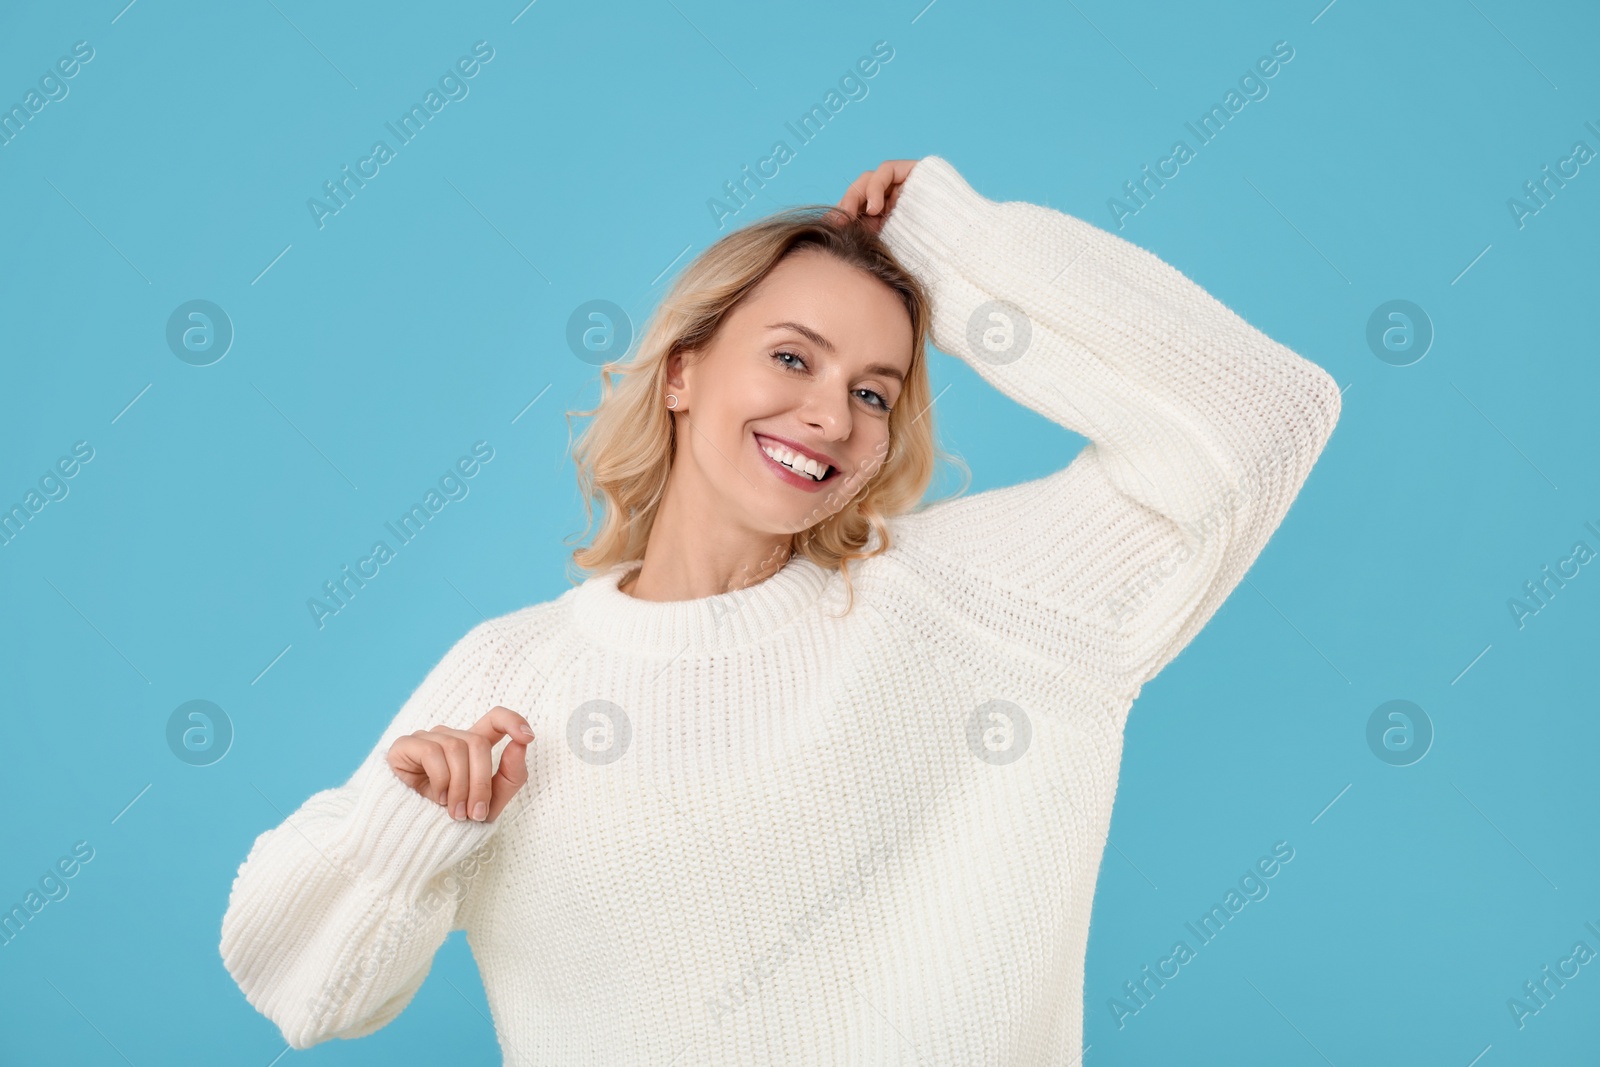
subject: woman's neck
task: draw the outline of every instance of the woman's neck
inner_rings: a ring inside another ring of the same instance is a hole
[[[778,543],[762,547],[757,552],[726,555],[701,552],[693,553],[665,549],[660,529],[653,529],[641,566],[617,586],[619,590],[638,599],[663,602],[690,600],[730,592],[762,582],[782,569],[793,555],[789,539],[785,537]]]

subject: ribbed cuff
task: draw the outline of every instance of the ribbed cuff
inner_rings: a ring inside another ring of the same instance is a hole
[[[405,784],[386,763],[379,763],[364,782],[343,834],[329,844],[334,859],[345,863],[382,892],[399,895],[408,900],[419,899],[431,879],[467,857],[494,835],[498,822],[452,819],[444,806],[428,800]]]
[[[983,230],[987,214],[998,205],[975,191],[946,159],[930,155],[919,161],[905,181],[898,198],[879,235],[904,266],[935,284],[953,275],[971,236]]]

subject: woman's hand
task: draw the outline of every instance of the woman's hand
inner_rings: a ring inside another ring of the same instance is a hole
[[[530,725],[520,714],[497,705],[467,731],[440,726],[396,739],[387,753],[387,762],[401,781],[427,799],[445,806],[456,820],[493,821],[527,780],[526,745],[534,739]],[[501,754],[498,770],[491,775],[493,746],[508,734],[511,739]]]
[[[874,170],[866,171],[851,184],[837,206],[851,215],[859,217],[871,232],[878,233],[898,200],[903,184],[918,160],[887,160]]]

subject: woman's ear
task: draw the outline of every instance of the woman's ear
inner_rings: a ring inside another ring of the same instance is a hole
[[[684,376],[685,355],[694,355],[697,350],[685,348],[676,350],[668,357],[665,378],[666,385],[679,394],[682,399],[687,399],[686,393],[687,385]]]

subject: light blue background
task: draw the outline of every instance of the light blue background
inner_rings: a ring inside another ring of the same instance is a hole
[[[942,154],[986,197],[1040,202],[1111,228],[1106,203],[1282,40],[1295,58],[1119,233],[1173,263],[1261,329],[1329,370],[1346,389],[1342,422],[1285,523],[1230,601],[1134,706],[1087,959],[1084,1063],[1533,1064],[1568,1062],[1600,1041],[1600,964],[1591,964],[1520,1030],[1505,1003],[1600,923],[1595,650],[1600,574],[1592,563],[1519,631],[1506,602],[1581,540],[1600,550],[1593,329],[1600,168],[1591,164],[1521,229],[1506,202],[1600,123],[1595,10],[1577,2],[1114,4],[845,3],[763,6],[692,0],[615,4],[322,5],[290,0],[218,5],[113,0],[0,13],[0,105],[15,103],[79,39],[96,55],[0,154],[4,419],[0,419],[0,505],[19,500],[79,439],[95,456],[1,554],[8,810],[0,831],[0,903],[9,908],[79,839],[96,855],[0,955],[0,1062],[270,1064],[285,1044],[228,978],[216,949],[230,882],[256,835],[350,772],[430,666],[475,623],[566,590],[567,538],[582,530],[562,411],[593,405],[598,374],[565,344],[568,314],[591,298],[616,300],[640,323],[674,272],[720,234],[706,203],[773,143],[880,39],[895,56],[735,221],[792,203],[836,201],[853,177],[884,159]],[[286,1054],[278,1063],[499,1062],[477,969],[457,932],[409,1009],[377,1035]],[[1008,402],[955,357],[933,361],[941,439],[973,467],[973,492],[1063,467],[1084,440]],[[304,605],[479,439],[496,450],[469,488],[321,631]],[[452,103],[320,231],[305,204],[480,39],[496,53]],[[1296,857],[1144,1010],[1119,1029],[1106,1005],[1280,839]],[[219,303],[237,330],[227,357],[205,368],[179,361],[163,337],[172,310],[197,297]],[[174,708],[199,697],[222,705],[237,732],[226,758],[203,768],[176,759],[163,732]],[[1424,707],[1437,733],[1427,757],[1405,768],[1379,761],[1364,736],[1373,708],[1398,697]],[[1420,304],[1438,333],[1425,359],[1401,368],[1378,359],[1364,338],[1372,310],[1396,297]]]

